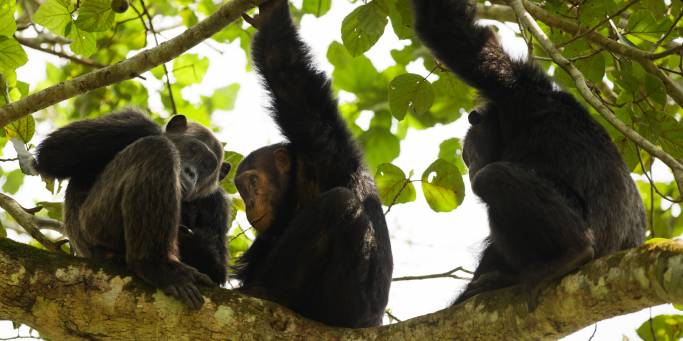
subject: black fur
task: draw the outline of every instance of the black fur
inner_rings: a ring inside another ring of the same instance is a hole
[[[279,1],[270,18],[263,23],[253,42],[253,55],[256,67],[272,97],[273,116],[289,143],[265,147],[274,150],[282,146],[288,149],[294,168],[291,172],[289,191],[277,208],[275,220],[265,232],[259,234],[251,247],[239,260],[236,277],[242,281],[244,291],[282,304],[307,317],[330,325],[348,327],[366,327],[380,325],[388,297],[393,264],[388,231],[373,179],[364,165],[362,156],[338,112],[336,100],[332,97],[329,79],[311,65],[308,49],[299,37],[289,13],[287,1]],[[239,169],[249,167],[258,151],[245,158]]]
[[[465,139],[464,157],[469,166],[473,191],[487,204],[490,224],[490,236],[473,280],[455,302],[460,302],[480,292],[522,282],[530,291],[532,307],[537,289],[549,281],[560,277],[593,258],[641,244],[644,238],[645,224],[643,206],[637,190],[621,157],[605,131],[571,95],[555,88],[547,75],[531,62],[513,61],[501,48],[492,30],[474,24],[475,7],[464,0],[413,0],[418,35],[435,56],[485,97],[489,102],[470,116],[471,127]]]
[[[209,280],[194,269],[200,269],[219,285],[225,283],[227,261],[225,239],[228,211],[223,192],[217,185],[222,170],[222,146],[207,129],[192,123],[184,126],[184,118],[171,121],[182,127],[188,127],[181,132],[162,133],[161,128],[138,112],[130,110],[95,119],[75,122],[54,132],[38,146],[35,168],[43,175],[61,179],[69,178],[65,199],[65,229],[73,249],[81,256],[108,259],[122,259],[141,278],[195,306],[202,300],[193,283]],[[197,183],[191,193],[183,193],[180,181],[189,171]],[[190,148],[205,148],[198,153]],[[184,256],[183,260],[187,265],[179,262],[179,256]],[[179,237],[178,226],[184,226]]]

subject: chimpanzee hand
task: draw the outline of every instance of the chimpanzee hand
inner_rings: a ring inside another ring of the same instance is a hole
[[[263,23],[269,19],[275,8],[282,6],[288,6],[288,0],[271,0],[265,2],[259,6],[259,13],[255,16],[253,18],[245,14],[242,15],[243,19],[251,25],[257,29],[261,29]]]

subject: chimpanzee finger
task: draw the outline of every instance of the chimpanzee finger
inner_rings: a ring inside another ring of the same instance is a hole
[[[180,287],[180,291],[182,291],[183,295],[186,299],[192,309],[199,309],[203,305],[204,301],[203,297],[202,297],[197,288],[193,285],[188,283]]]
[[[207,275],[200,272],[197,272],[194,277],[195,282],[205,286],[215,287],[216,283],[209,277]]]

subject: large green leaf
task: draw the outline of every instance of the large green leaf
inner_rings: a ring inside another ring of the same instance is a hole
[[[235,83],[228,86],[222,88],[216,89],[211,97],[211,105],[212,109],[223,110],[229,111],[234,109],[235,104],[240,88],[240,83]]]
[[[81,0],[80,7],[78,13],[78,17],[75,24],[82,30],[88,32],[100,32],[108,30],[113,26],[115,14],[111,7],[111,0]]]
[[[637,333],[644,341],[677,341],[683,338],[683,315],[661,315],[653,318],[651,323],[648,319],[637,329]]]
[[[462,156],[462,146],[458,138],[452,138],[443,141],[439,146],[439,158],[454,164],[460,170],[462,175],[467,175],[467,168],[463,161]]]
[[[177,83],[181,85],[189,85],[197,83],[200,83],[205,75],[209,65],[209,59],[205,57],[200,57],[195,54],[185,54],[174,60],[173,67],[173,74]]]
[[[303,0],[302,8],[302,12],[308,14],[312,14],[317,17],[320,17],[326,14],[330,10],[331,6],[331,0]]]
[[[364,147],[366,160],[371,170],[375,170],[380,164],[392,162],[400,153],[400,142],[398,138],[391,133],[388,129],[376,127],[363,132],[359,138],[361,143]]]
[[[32,138],[35,132],[35,122],[34,118],[30,115],[29,115],[12,122],[6,126],[4,128],[6,136],[11,139],[14,138],[18,138],[25,143],[28,143]]]
[[[72,40],[70,47],[73,52],[82,56],[89,57],[94,54],[97,50],[97,44],[94,33],[88,32],[81,29],[76,25],[70,23],[67,26],[67,30],[68,32],[67,37]]]
[[[367,4],[360,6],[350,13],[342,22],[342,38],[344,45],[353,56],[359,56],[371,48],[381,37],[388,22],[388,7],[381,1],[375,0]]]
[[[416,191],[414,186],[411,181],[399,167],[389,163],[385,163],[378,166],[375,176],[375,181],[383,204],[387,206],[398,204],[411,202],[416,200]]]
[[[393,116],[402,121],[408,109],[414,115],[418,116],[428,111],[434,101],[435,94],[430,82],[420,75],[412,74],[403,74],[393,79],[389,85],[389,90],[388,95],[389,103]]]
[[[14,38],[10,38],[2,36],[0,36],[0,72],[7,72],[12,71],[23,65],[27,63],[28,57],[26,53],[20,45]]]
[[[14,0],[8,1],[0,1],[0,36],[4,36],[9,37],[16,31],[16,23],[14,18],[15,2]]]
[[[243,160],[244,156],[242,154],[232,151],[227,151],[224,155],[224,161],[230,163],[231,167],[230,171],[227,176],[222,182],[222,186],[228,193],[233,194],[237,193],[236,187],[234,183],[234,179],[239,163]]]
[[[438,159],[428,167],[424,172],[421,178],[423,193],[431,209],[437,212],[449,212],[454,210],[463,202],[465,193],[464,185],[461,173],[455,165],[442,159]]]
[[[40,7],[33,17],[34,22],[48,29],[54,33],[62,36],[66,36],[66,25],[72,22],[71,12],[73,9],[69,0],[46,0]]]
[[[15,170],[10,172],[6,174],[5,182],[2,187],[2,191],[9,194],[15,194],[19,189],[23,183],[24,179],[24,175],[20,169]]]
[[[391,0],[395,2],[390,5],[389,15],[393,29],[399,39],[409,39],[414,37],[415,33],[413,29],[413,20],[412,5],[410,0]]]

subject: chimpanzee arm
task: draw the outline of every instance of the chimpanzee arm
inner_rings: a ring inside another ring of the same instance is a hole
[[[338,113],[337,102],[332,96],[330,80],[321,72],[314,68],[306,45],[300,38],[291,18],[287,1],[275,0],[274,6],[261,22],[259,31],[253,41],[253,55],[256,67],[264,79],[267,88],[272,96],[274,118],[298,155],[308,156],[311,160],[315,160],[320,172],[327,172],[325,178],[335,178],[335,175],[351,174],[360,163],[349,133],[343,120]]]
[[[130,144],[143,137],[162,134],[159,126],[140,113],[132,110],[128,110],[94,119],[74,122],[52,133],[38,146],[35,167],[40,174],[61,179],[75,177],[79,178],[96,176],[113,158],[116,154]]]
[[[475,7],[466,0],[412,0],[415,12],[415,25],[416,31],[424,44],[429,47],[437,58],[469,84],[478,89],[488,98],[497,99],[504,97],[514,98],[516,95],[511,90],[539,91],[552,89],[552,85],[545,73],[534,65],[529,63],[512,61],[501,47],[494,33],[489,27],[477,26],[475,22]]]
[[[224,197],[225,193],[222,189],[218,189],[211,195],[188,202],[182,202],[182,223],[187,229],[181,227],[179,234],[179,247],[181,259],[184,263],[194,267],[211,278],[217,285],[223,285],[227,280],[227,260],[226,237],[228,226],[229,207]]]

